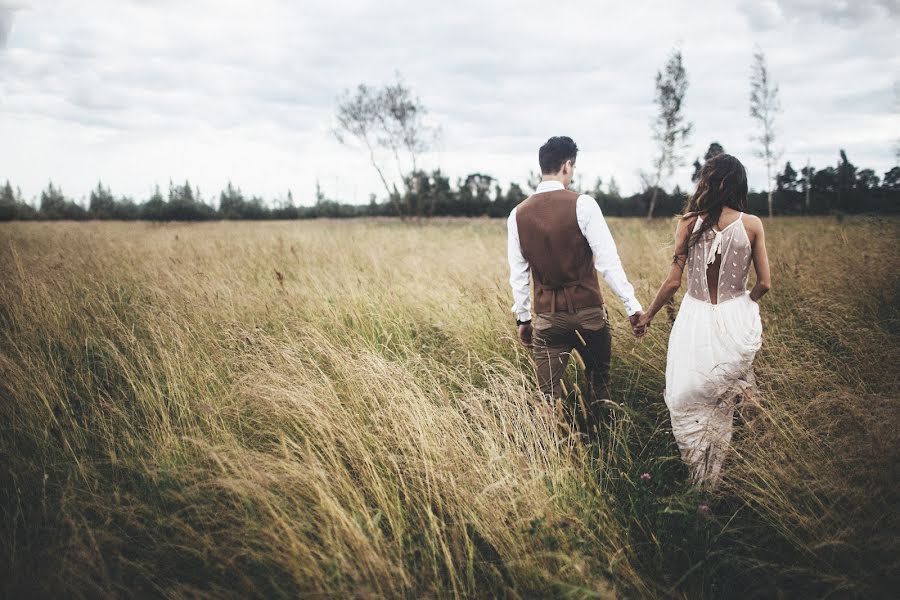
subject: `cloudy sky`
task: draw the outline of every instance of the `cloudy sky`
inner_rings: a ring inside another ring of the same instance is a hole
[[[317,179],[328,196],[365,203],[379,181],[362,153],[341,146],[332,135],[335,102],[341,91],[362,82],[384,84],[399,71],[430,111],[430,118],[443,132],[438,147],[426,157],[426,167],[440,166],[454,178],[476,171],[523,183],[536,164],[536,149],[551,134],[570,134],[582,148],[577,165],[586,182],[614,175],[624,193],[638,189],[638,169],[649,166],[653,150],[649,127],[653,114],[653,78],[674,45],[681,46],[690,82],[685,109],[694,126],[688,157],[689,163],[715,139],[747,164],[754,188],[765,188],[764,167],[752,154],[753,123],[748,115],[748,75],[755,44],[765,51],[785,109],[778,119],[779,145],[794,164],[833,165],[842,146],[853,162],[883,172],[895,164],[894,149],[900,134],[900,0],[755,0],[612,2],[525,1],[271,0],[0,0],[0,174],[32,198],[52,179],[70,196],[83,197],[101,178],[116,193],[144,199],[155,185],[189,178],[208,198],[231,180],[247,192],[277,199],[291,189],[299,202],[311,200]],[[685,167],[669,183],[689,187],[690,167]]]

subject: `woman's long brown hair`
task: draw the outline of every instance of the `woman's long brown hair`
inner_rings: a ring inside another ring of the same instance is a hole
[[[687,201],[682,219],[687,220],[702,215],[703,219],[699,228],[689,238],[688,247],[693,246],[717,223],[725,206],[746,213],[748,186],[746,171],[741,162],[733,156],[723,153],[709,159],[701,169],[697,188]]]

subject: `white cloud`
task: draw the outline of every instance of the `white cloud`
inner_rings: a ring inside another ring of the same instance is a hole
[[[769,29],[778,26],[780,21],[786,20],[796,23],[806,23],[827,22],[848,25],[862,24],[879,18],[896,18],[900,12],[900,1],[894,0],[741,0],[739,4],[741,10],[746,13],[751,25],[755,29]]]
[[[330,134],[335,100],[342,90],[360,82],[383,83],[398,69],[422,98],[445,135],[426,163],[459,178],[474,170],[521,182],[536,165],[536,148],[551,134],[571,134],[583,150],[578,164],[586,180],[614,175],[625,192],[637,188],[637,170],[650,164],[653,77],[674,44],[682,45],[690,82],[685,111],[695,126],[688,163],[716,139],[747,164],[754,187],[765,186],[761,166],[751,153],[752,124],[747,114],[747,77],[754,45],[765,49],[773,75],[780,84],[784,111],[778,123],[785,159],[822,166],[834,163],[841,146],[855,163],[883,171],[891,166],[898,123],[892,88],[900,66],[896,51],[897,3],[892,0],[829,4],[783,0],[649,3],[445,2],[352,2],[105,0],[35,0],[12,16],[11,4],[0,1],[0,37],[7,45],[0,53],[0,129],[11,143],[0,144],[0,175],[35,196],[51,177],[70,195],[84,195],[101,177],[115,192],[144,197],[155,183],[188,178],[209,196],[231,179],[247,191],[273,198],[291,188],[298,199],[310,199],[317,177],[327,194],[362,203],[381,186],[364,156],[340,146]],[[671,182],[688,188],[690,167],[684,167]]]

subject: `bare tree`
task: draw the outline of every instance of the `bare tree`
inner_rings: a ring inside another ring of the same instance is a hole
[[[662,71],[657,72],[655,81],[656,91],[655,102],[659,111],[652,125],[652,135],[657,144],[659,154],[653,163],[653,172],[641,177],[645,187],[652,185],[648,215],[648,219],[652,218],[662,178],[672,176],[676,167],[683,164],[682,152],[686,145],[687,139],[692,129],[692,123],[686,121],[683,112],[683,103],[688,85],[688,79],[684,68],[680,49],[673,50]]]
[[[397,81],[384,87],[381,92],[383,109],[380,113],[381,130],[383,134],[382,143],[391,148],[398,164],[402,170],[400,150],[405,150],[409,158],[412,172],[418,171],[418,157],[429,150],[438,137],[439,131],[424,122],[427,111],[419,99],[413,96],[411,91],[398,75]]]
[[[767,173],[768,199],[768,209],[769,217],[773,217],[773,167],[781,157],[781,152],[775,149],[776,134],[775,129],[775,117],[781,110],[778,94],[779,88],[771,79],[765,56],[761,49],[757,48],[751,69],[750,84],[750,115],[758,124],[759,134],[750,138],[760,144],[754,154],[765,161]]]
[[[333,132],[339,143],[350,146],[352,140],[364,148],[383,185],[388,196],[399,215],[407,217],[412,207],[402,206],[396,184],[390,184],[386,172],[387,166],[379,156],[378,149],[390,151],[400,182],[406,182],[411,174],[417,173],[420,155],[429,150],[440,132],[424,121],[427,111],[425,107],[398,75],[397,80],[380,88],[374,88],[361,83],[354,93],[345,91],[339,101],[336,112],[337,124]]]

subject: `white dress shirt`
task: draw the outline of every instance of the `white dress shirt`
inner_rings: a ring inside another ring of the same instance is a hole
[[[593,254],[595,267],[613,291],[622,301],[629,316],[641,311],[642,307],[635,296],[633,287],[629,282],[621,264],[616,245],[600,208],[596,201],[589,195],[583,194],[578,197],[576,207],[576,216],[579,227],[589,244]],[[507,222],[508,238],[508,259],[510,267],[510,275],[509,282],[512,288],[514,302],[512,310],[518,320],[524,321],[531,318],[530,275],[530,265],[522,254],[516,217],[516,207],[511,212]],[[564,186],[560,181],[541,181],[534,194],[562,190]]]

